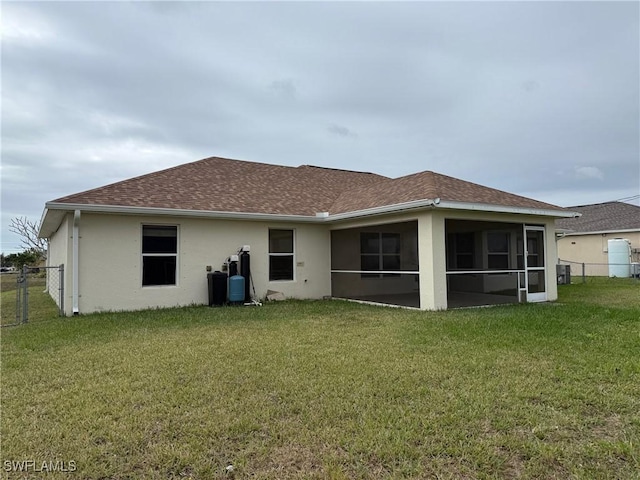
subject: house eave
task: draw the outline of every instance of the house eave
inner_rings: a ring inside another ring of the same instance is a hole
[[[466,202],[444,201],[439,202],[438,208],[445,209],[465,210],[486,212],[503,213],[509,213],[536,216],[541,216],[561,218],[573,218],[581,216],[581,213],[565,210],[559,210],[538,208],[524,207],[507,206],[488,204]]]
[[[506,213],[565,218],[572,218],[581,215],[575,212],[557,210],[514,207],[486,204],[445,201],[434,199],[425,199],[335,214],[320,212],[313,216],[247,212],[214,211],[111,205],[81,204],[54,202],[46,203],[41,222],[41,226],[39,234],[40,238],[49,238],[57,229],[66,213],[76,211],[126,215],[180,216],[184,217],[254,221],[288,222],[297,223],[328,223],[337,222],[365,217],[383,215],[430,208]]]
[[[363,217],[397,213],[402,212],[426,208],[430,208],[438,206],[440,202],[439,198],[433,199],[426,199],[389,205],[378,207],[374,207],[366,209],[335,214],[330,214],[323,219],[330,222],[355,219]]]

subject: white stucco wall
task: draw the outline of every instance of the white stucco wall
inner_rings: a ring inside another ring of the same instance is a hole
[[[419,244],[420,280],[420,309],[433,310],[447,309],[446,259],[445,226],[445,217],[434,210],[430,210],[421,214],[418,220],[419,226]]]
[[[63,292],[65,314],[70,316],[72,308],[72,279],[71,275],[72,265],[71,247],[72,239],[72,227],[73,219],[71,214],[67,214],[62,221],[57,231],[50,237],[49,242],[47,261],[48,266],[57,266],[64,265],[64,294]],[[59,293],[56,289],[57,285],[50,284],[49,286],[49,293],[58,304]]]
[[[435,207],[419,212],[373,217],[331,224],[255,222],[160,216],[137,216],[102,214],[83,212],[80,219],[79,258],[79,313],[110,310],[130,310],[207,303],[207,266],[220,270],[224,260],[242,245],[251,245],[251,269],[257,297],[263,299],[268,289],[283,292],[287,298],[320,298],[331,295],[331,230],[343,230],[418,221],[418,260],[420,271],[419,282],[421,309],[447,309],[446,248],[445,219],[476,220],[487,222],[523,223],[546,226],[545,256],[547,300],[557,300],[555,267],[557,256],[553,219],[543,217],[443,209]],[[141,245],[143,224],[174,225],[178,227],[178,253],[177,286],[142,287],[142,262]],[[268,232],[270,228],[293,229],[295,233],[295,276],[293,281],[268,282]],[[72,302],[72,250],[73,214],[68,214],[50,241],[51,264],[65,263],[65,311],[70,315]],[[408,279],[389,278],[403,282]],[[417,260],[403,258],[403,262]],[[353,252],[347,253],[358,258]]]
[[[148,217],[98,214],[82,212],[80,224],[79,270],[80,287],[79,296],[80,313],[109,310],[133,310],[154,307],[167,307],[194,304],[206,304],[208,300],[206,267],[211,266],[213,270],[220,270],[226,258],[243,245],[251,245],[251,270],[257,296],[263,299],[268,289],[283,292],[287,298],[320,298],[330,294],[330,240],[328,227],[321,225],[229,221],[173,217]],[[176,225],[178,229],[178,249],[177,286],[142,286],[142,267],[141,244],[143,224]],[[268,282],[268,234],[269,228],[293,229],[295,233],[295,281]]]

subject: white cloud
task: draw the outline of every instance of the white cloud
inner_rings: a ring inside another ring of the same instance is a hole
[[[580,179],[591,179],[604,180],[604,174],[600,168],[591,166],[585,166],[583,167],[575,167],[576,177]]]
[[[2,29],[0,31],[0,35],[3,42],[14,42],[22,44],[39,43],[45,41],[53,36],[53,32],[51,26],[39,15],[32,10],[26,8],[22,8],[18,5],[11,5],[5,2],[3,9]]]

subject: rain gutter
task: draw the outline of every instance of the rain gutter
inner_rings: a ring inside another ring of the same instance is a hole
[[[74,212],[73,227],[72,262],[73,260],[72,271],[72,309],[73,315],[79,315],[79,230],[81,214],[81,210],[77,209]]]

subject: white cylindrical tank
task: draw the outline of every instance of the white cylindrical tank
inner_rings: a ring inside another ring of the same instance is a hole
[[[618,277],[627,278],[631,276],[631,244],[628,239],[618,238],[608,239],[608,253],[609,273],[609,277]]]

